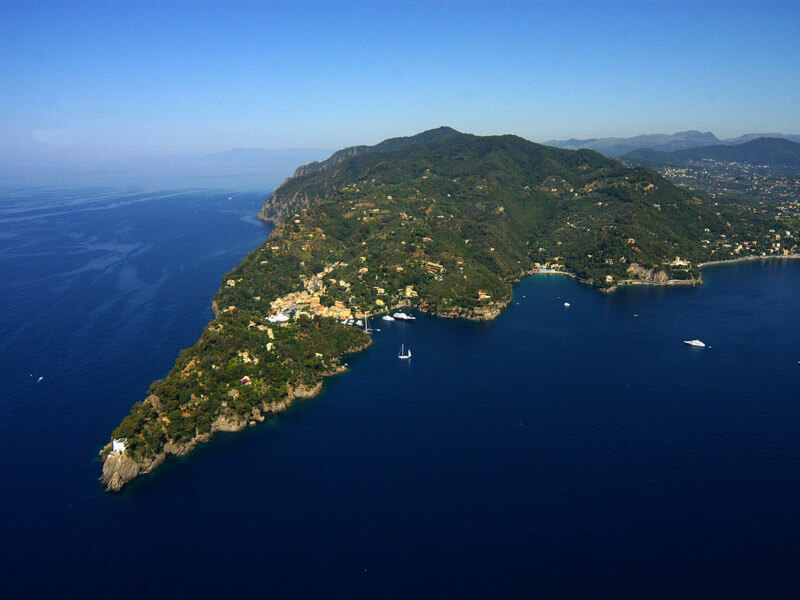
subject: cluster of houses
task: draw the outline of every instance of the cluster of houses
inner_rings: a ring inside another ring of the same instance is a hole
[[[533,272],[539,272],[560,271],[564,269],[563,265],[557,262],[560,257],[556,257],[552,262],[546,262],[542,263],[538,262],[535,262]]]
[[[296,318],[302,315],[306,315],[310,317],[317,316],[334,318],[338,320],[345,320],[355,318],[363,318],[363,314],[355,312],[348,308],[340,301],[335,301],[334,306],[323,306],[320,301],[320,294],[324,293],[325,289],[322,285],[319,290],[313,292],[306,290],[290,293],[271,301],[269,321],[277,323],[286,322],[292,317]]]
[[[324,306],[320,300],[330,286],[337,286],[348,290],[352,287],[349,282],[331,277],[325,277],[338,267],[346,267],[349,263],[337,262],[325,266],[323,271],[303,280],[303,289],[277,298],[270,303],[269,315],[266,319],[273,323],[280,324],[303,315],[311,317],[327,317],[342,321],[365,319],[365,312],[347,307],[344,302],[338,300],[331,306]],[[439,275],[445,270],[443,265],[432,262],[425,262],[424,267],[429,274]],[[403,291],[403,296],[409,299],[419,297],[413,285],[407,285]],[[383,287],[375,286],[375,290],[378,296],[382,296],[387,293]],[[378,298],[375,303],[379,308],[386,305],[383,299]],[[402,267],[397,266],[397,270],[401,271]],[[366,272],[366,267],[361,270]]]
[[[777,233],[771,230],[771,233],[774,238],[771,242],[771,253],[782,255],[789,255],[797,252],[797,245],[792,243],[791,239],[792,235],[790,231],[785,231],[785,234]]]
[[[767,237],[766,244],[760,243],[756,240],[744,240],[739,242],[729,238],[725,234],[721,234],[716,243],[718,247],[728,251],[735,255],[750,255],[759,254],[763,256],[782,256],[798,253],[798,246],[792,239],[792,232],[786,231],[782,234],[771,230]],[[706,248],[713,243],[709,240],[702,240],[702,247]],[[712,248],[710,254],[715,254],[718,248]]]
[[[325,275],[329,274],[337,267],[349,265],[342,262],[327,264],[322,271],[311,277],[302,279],[304,290],[290,293],[276,299],[270,303],[270,315],[267,320],[276,323],[281,323],[303,315],[311,317],[317,316],[333,318],[338,320],[363,319],[364,313],[352,310],[344,305],[342,301],[335,301],[333,306],[324,306],[320,301],[320,297],[326,290],[324,279]],[[350,284],[344,281],[329,277],[328,283],[349,289]]]

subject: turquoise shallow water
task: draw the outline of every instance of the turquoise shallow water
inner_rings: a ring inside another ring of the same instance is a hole
[[[800,395],[800,262],[758,262],[705,269],[706,286],[695,289],[631,289],[604,296],[562,276],[530,277],[516,287],[514,303],[496,321],[484,325],[419,316],[414,323],[376,321],[375,344],[349,360],[351,372],[328,381],[323,393],[272,422],[238,434],[220,435],[186,459],[173,461],[114,496],[103,494],[96,452],[130,406],[197,336],[210,315],[209,300],[224,274],[269,233],[252,218],[262,197],[199,192],[148,194],[95,191],[5,190],[0,214],[0,468],[4,559],[0,565],[0,583],[9,598],[51,594],[118,597],[247,594],[362,597],[551,597],[791,597],[800,592],[798,533],[800,529]],[[414,349],[411,362],[396,359],[401,342]],[[699,337],[712,347],[697,351],[681,343]]]

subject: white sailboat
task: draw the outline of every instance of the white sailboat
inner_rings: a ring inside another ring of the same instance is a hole
[[[707,347],[705,343],[698,339],[693,339],[695,340],[686,340],[685,339],[684,344],[695,347],[699,347],[703,348]]]
[[[398,354],[398,358],[403,359],[410,359],[412,355],[410,348],[409,348],[407,352],[405,351],[404,344],[402,344],[400,353]]]

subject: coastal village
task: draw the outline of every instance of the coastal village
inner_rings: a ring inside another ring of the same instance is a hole
[[[376,315],[398,308],[410,305],[413,299],[419,297],[414,285],[405,285],[398,294],[387,294],[386,288],[379,286],[372,286],[378,297],[371,308],[358,306],[353,307],[346,305],[344,300],[334,300],[331,306],[323,304],[322,299],[328,291],[328,286],[337,287],[349,291],[352,285],[344,280],[326,276],[339,267],[348,267],[348,262],[337,262],[326,265],[323,271],[302,280],[303,289],[283,295],[270,302],[267,321],[278,324],[284,324],[290,319],[297,319],[304,316],[310,318],[331,318],[346,324],[353,324],[354,321],[361,322],[371,314]],[[437,263],[426,261],[424,266],[427,273],[435,276],[444,272],[444,267]],[[478,289],[477,300],[493,303],[492,297],[486,290]],[[445,314],[439,316],[457,316],[457,313]],[[234,280],[229,280],[227,285],[235,285]],[[362,274],[367,271],[363,267],[358,274]],[[479,309],[475,314],[483,314]],[[544,266],[545,270],[554,271]],[[423,302],[421,308],[426,308]]]
[[[746,198],[753,202],[763,202],[774,205],[797,204],[797,200],[800,195],[800,175],[790,170],[760,165],[754,165],[738,162],[704,159],[691,162],[689,165],[680,167],[672,166],[660,167],[656,169],[668,179],[692,191],[702,190],[713,200],[737,196]]]
[[[302,278],[302,290],[292,292],[278,297],[270,302],[266,321],[277,324],[283,324],[292,319],[297,319],[304,316],[310,318],[318,317],[329,318],[346,323],[366,319],[368,312],[359,308],[346,306],[344,301],[335,299],[331,305],[323,304],[322,299],[328,291],[328,286],[334,287],[338,286],[346,291],[350,290],[351,284],[343,279],[326,278],[335,268],[350,266],[345,262],[335,262],[325,266],[323,270],[311,276]],[[375,301],[374,314],[388,309],[386,302],[379,297]],[[418,297],[413,285],[405,286],[403,294],[408,299]],[[373,286],[378,296],[383,296],[387,293],[383,287]],[[227,287],[235,287],[238,281],[231,279],[226,282]],[[232,312],[236,308],[233,304],[225,310]],[[254,301],[260,301],[262,297],[254,296]]]
[[[356,319],[363,319],[365,315],[364,311],[348,308],[342,300],[335,300],[332,306],[326,306],[322,304],[321,298],[326,292],[325,276],[329,274],[338,267],[347,267],[348,263],[340,262],[326,264],[323,270],[310,277],[302,279],[303,291],[293,292],[277,298],[270,303],[268,320],[275,322],[281,322],[290,317],[297,318],[304,315],[312,318],[316,316],[331,318],[341,321],[346,321]],[[330,277],[327,285],[338,286],[347,290],[352,286],[345,281]]]

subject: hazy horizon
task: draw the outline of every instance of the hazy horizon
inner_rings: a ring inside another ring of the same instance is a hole
[[[14,186],[111,187],[117,186],[154,189],[182,187],[244,191],[270,191],[277,187],[301,165],[316,161],[322,161],[341,148],[233,148],[213,153],[144,155],[125,157],[100,157],[94,158],[73,155],[66,148],[43,157],[22,157],[16,160],[6,160],[0,163],[0,174],[5,184]],[[640,136],[663,134],[672,135],[682,132],[648,132],[635,135]],[[413,135],[421,132],[397,132],[394,137]],[[567,137],[551,140],[530,140],[540,143],[551,141],[568,141]],[[759,133],[785,134],[789,132],[744,132],[740,135]],[[605,139],[622,137],[610,136]]]
[[[108,4],[10,1],[0,5],[0,17],[7,27],[0,43],[0,174],[81,168],[135,162],[143,157],[199,157],[236,148],[332,150],[412,134],[443,125],[479,135],[512,133],[539,143],[553,139],[620,137],[698,129],[725,138],[756,132],[800,133],[800,82],[796,66],[796,33],[800,28],[800,5],[788,3],[736,5],[721,2],[624,4],[576,3],[353,2]]]

